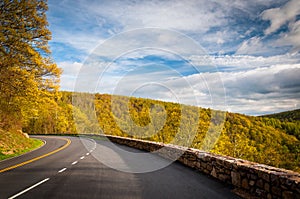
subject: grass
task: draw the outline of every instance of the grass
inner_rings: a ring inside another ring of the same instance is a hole
[[[0,160],[4,160],[5,159],[14,157],[28,152],[38,148],[43,145],[43,142],[40,140],[32,138],[26,138],[23,133],[18,131],[14,132],[10,132],[6,131],[0,129]]]

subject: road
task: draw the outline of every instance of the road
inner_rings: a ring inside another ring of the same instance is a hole
[[[0,162],[0,199],[5,198],[102,198],[147,198],[151,199],[156,198],[195,198],[199,199],[204,198],[240,198],[232,192],[230,187],[210,177],[195,171],[179,163],[175,162],[161,169],[145,173],[141,172],[126,172],[106,166],[112,163],[119,164],[122,170],[122,165],[115,156],[119,152],[109,148],[107,141],[73,137],[43,136],[36,137],[43,140],[47,143],[42,147],[34,151],[21,156]],[[141,153],[141,151],[127,147],[122,146],[120,147],[126,151]],[[99,158],[97,154],[106,149],[106,153]],[[102,163],[101,158],[113,161]],[[158,157],[154,157],[159,161],[164,159]],[[20,165],[13,169],[14,165]]]

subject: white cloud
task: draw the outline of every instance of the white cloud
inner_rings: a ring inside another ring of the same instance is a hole
[[[244,40],[237,50],[235,54],[240,55],[254,55],[265,54],[270,52],[270,46],[268,46],[268,44],[262,42],[262,38],[256,36],[246,40]]]
[[[61,43],[65,45],[66,46],[70,46],[83,54],[87,54],[92,52],[92,50],[100,44],[106,40],[99,35],[93,33],[81,32],[74,32],[64,29],[60,29],[58,28],[51,32],[53,32],[52,38],[53,36],[53,41]]]
[[[300,1],[298,0],[291,0],[281,7],[269,9],[264,11],[261,15],[263,20],[269,20],[271,24],[264,32],[266,35],[270,35],[270,34],[275,32],[280,29],[283,25],[288,25],[288,31],[281,33],[279,38],[273,41],[274,45],[279,46],[292,46],[291,52],[298,52],[300,49],[300,20],[297,20],[297,16],[299,16],[300,14]]]
[[[269,20],[271,24],[270,27],[265,30],[265,34],[267,35],[272,33],[276,31],[283,25],[286,23],[290,22],[294,22],[296,18],[296,16],[300,14],[300,1],[298,0],[291,0],[288,2],[283,6],[279,8],[274,8],[266,10],[260,15],[262,15],[262,19],[267,20]]]
[[[118,21],[122,26],[124,31],[125,30],[144,27],[157,27],[169,29],[173,29],[187,31],[196,31],[205,32],[211,27],[223,24],[224,22],[224,16],[222,8],[213,2],[190,0],[192,1],[162,1],[157,0],[153,1],[134,2],[130,1],[114,1],[104,4],[97,2],[85,5],[86,9],[99,16],[99,14],[107,16],[113,21]]]
[[[282,34],[280,38],[280,39],[277,40],[276,43],[281,46],[292,45],[293,47],[292,52],[298,52],[300,49],[300,20],[294,23],[291,23],[289,26],[290,32]]]
[[[287,54],[272,56],[265,57],[263,56],[239,55],[238,54],[234,55],[213,56],[209,55],[205,56],[192,56],[188,59],[196,66],[201,66],[206,65],[211,62],[211,65],[215,65],[223,68],[219,70],[225,71],[236,70],[240,71],[269,66],[273,65],[284,64],[294,64],[299,63],[300,58],[300,54],[291,54],[287,53]]]
[[[74,89],[75,84],[77,76],[82,66],[82,64],[77,62],[59,62],[61,63],[57,63],[58,67],[59,67],[63,70],[63,74],[61,76],[61,88],[62,90],[66,90],[73,91]]]
[[[78,72],[79,72],[82,65],[82,63],[74,62],[59,62],[61,63],[57,63],[58,67],[59,67],[63,69],[63,73],[64,75],[73,76],[77,76]]]
[[[95,49],[94,50],[92,56],[97,56],[111,59],[115,59],[121,56],[128,55],[140,57],[146,54],[144,52],[146,49],[148,54],[149,52],[148,50],[156,51],[155,54],[166,56],[170,57],[170,55],[174,56],[178,56],[186,58],[194,54],[197,55],[202,55],[207,53],[203,49],[199,44],[189,37],[176,31],[158,28],[140,28],[142,29],[137,29],[118,34],[104,42]]]
[[[265,112],[275,112],[298,108],[300,107],[300,83],[299,79],[300,69],[300,64],[287,64],[283,65],[278,65],[262,68],[258,68],[248,71],[220,73],[225,86],[227,95],[227,101],[233,112],[240,112],[252,114],[262,114]]]

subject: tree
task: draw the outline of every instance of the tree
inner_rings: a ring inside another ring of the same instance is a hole
[[[51,34],[48,28],[48,24],[45,13],[48,9],[46,1],[40,0],[2,0],[0,3],[0,104],[0,123],[5,123],[5,118],[13,113],[22,113],[17,115],[25,116],[31,112],[33,107],[43,98],[53,98],[58,88],[59,78],[61,71],[50,58],[50,51],[48,46],[48,42],[51,38]],[[15,118],[18,120],[21,118]]]

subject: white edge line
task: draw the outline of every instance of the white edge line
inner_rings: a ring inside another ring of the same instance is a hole
[[[64,172],[67,168],[64,168],[60,170],[57,172],[60,173]]]
[[[51,178],[47,178],[37,183],[26,189],[22,191],[17,194],[10,197],[7,199],[13,199],[25,193],[26,192],[27,192],[32,189],[49,180]]]
[[[75,161],[71,164],[74,165],[78,163],[78,161]]]

